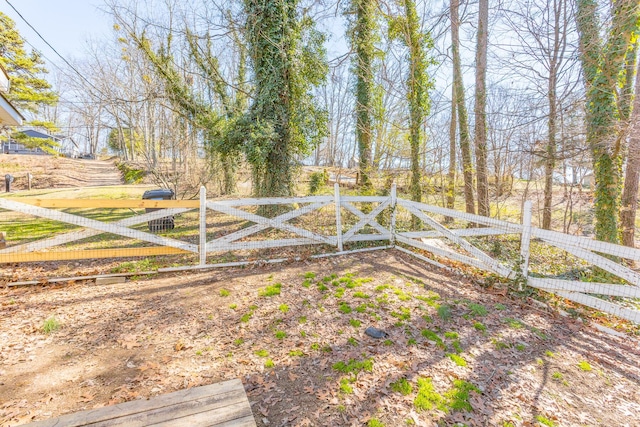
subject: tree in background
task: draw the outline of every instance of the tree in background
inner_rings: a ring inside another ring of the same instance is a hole
[[[420,24],[414,0],[403,0],[404,16],[393,19],[390,23],[390,32],[391,38],[396,38],[402,41],[408,48],[408,59],[409,69],[406,81],[406,94],[409,105],[409,139],[411,151],[411,179],[410,190],[412,201],[422,202],[420,154],[424,146],[424,139],[423,130],[424,122],[430,110],[429,91],[434,85],[427,72],[427,66],[434,62],[427,55],[427,50],[433,48],[433,42],[428,34],[423,33],[420,29]]]
[[[620,223],[622,231],[622,243],[626,246],[635,247],[635,227],[636,215],[638,207],[638,190],[640,175],[640,72],[635,71],[635,95],[633,101],[633,107],[630,116],[628,131],[629,139],[628,153],[623,193],[622,194],[620,214]]]
[[[477,194],[478,200],[478,214],[485,216],[490,216],[490,211],[488,185],[487,152],[486,107],[486,78],[488,43],[488,0],[479,0],[478,26],[477,33],[476,60],[475,103],[474,113],[475,115],[475,137],[476,159]]]
[[[374,61],[376,56],[375,43],[378,39],[377,34],[378,24],[377,26],[376,2],[372,0],[352,0],[350,13],[354,16],[348,36],[350,40],[352,50],[355,54],[353,61],[353,70],[356,80],[355,90],[356,98],[356,130],[356,137],[359,153],[359,171],[360,179],[359,183],[366,192],[372,189],[371,175],[372,171],[372,158],[374,102]]]
[[[23,39],[15,27],[15,23],[6,15],[0,12],[0,62],[10,76],[11,84],[7,98],[20,110],[37,113],[39,108],[44,105],[52,105],[58,102],[58,95],[51,89],[51,85],[41,76],[49,72],[44,66],[44,60],[36,50],[29,53],[25,50]]]
[[[467,213],[475,213],[474,191],[473,178],[473,160],[472,155],[464,88],[461,67],[459,31],[460,26],[459,11],[459,0],[450,0],[451,40],[452,46],[453,68],[453,77],[455,89],[455,94],[457,117],[462,158],[465,204]]]
[[[238,147],[242,147],[246,158],[253,170],[255,195],[260,197],[279,196],[290,196],[293,191],[294,169],[297,158],[309,154],[327,132],[327,114],[314,104],[311,90],[323,82],[327,73],[326,54],[324,46],[325,37],[315,29],[314,23],[309,17],[298,17],[298,0],[245,0],[244,7],[247,18],[245,33],[255,83],[254,97],[247,113],[232,126],[232,137],[228,140]]]
[[[620,111],[618,107],[618,98],[617,89],[620,75],[633,38],[637,37],[640,8],[640,0],[618,0],[611,5],[611,22],[606,42],[601,41],[600,30],[603,25],[599,17],[597,0],[578,0],[577,23],[579,31],[582,69],[587,89],[586,109],[587,141],[592,154],[595,182],[596,239],[614,243],[619,242],[618,213],[622,183],[622,167],[624,151],[624,139],[619,126]]]

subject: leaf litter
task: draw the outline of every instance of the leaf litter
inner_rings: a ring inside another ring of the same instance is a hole
[[[136,399],[144,399],[182,389],[239,377],[243,382],[258,426],[339,426],[364,425],[373,419],[385,426],[415,425],[540,425],[542,419],[556,425],[634,425],[640,412],[640,350],[634,337],[617,338],[597,331],[575,320],[554,315],[525,300],[508,297],[501,289],[481,288],[465,276],[441,272],[394,251],[288,264],[166,276],[149,280],[97,286],[85,281],[50,287],[1,289],[2,299],[15,302],[0,305],[0,426],[11,426]],[[47,335],[40,330],[43,322],[55,315],[60,327]],[[364,333],[370,327],[386,332],[383,339],[373,339]],[[429,384],[421,399],[434,405],[416,404],[420,384]],[[591,370],[580,369],[581,362],[589,363]],[[264,291],[277,285],[280,293]]]

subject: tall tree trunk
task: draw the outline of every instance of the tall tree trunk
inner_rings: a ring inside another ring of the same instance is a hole
[[[625,175],[625,179],[621,202],[620,220],[622,232],[622,242],[625,246],[634,247],[636,212],[638,208],[638,190],[640,175],[640,70],[637,70],[635,78],[635,96],[633,102],[633,108],[630,115],[629,132],[630,137],[629,142],[628,157]]]
[[[451,0],[450,8],[453,66],[453,73],[455,89],[460,142],[462,157],[465,203],[467,213],[475,213],[475,208],[473,178],[473,165],[467,114],[464,87],[461,69],[461,62],[459,48],[459,0]]]
[[[596,0],[578,0],[577,22],[579,33],[582,67],[587,87],[587,106],[586,111],[587,133],[587,142],[592,152],[595,182],[595,199],[596,239],[613,243],[618,243],[618,211],[622,180],[623,140],[619,130],[619,114],[616,89],[620,72],[625,63],[632,37],[638,29],[638,15],[640,0],[619,0],[613,4],[611,26],[606,46],[602,46]]]
[[[356,15],[351,44],[356,53],[355,60],[356,88],[356,136],[359,152],[359,170],[360,178],[359,183],[365,191],[373,189],[370,175],[372,171],[373,104],[374,100],[373,91],[374,85],[373,74],[374,49],[375,51],[374,41],[376,24],[375,19],[376,3],[371,0],[353,0]]]
[[[456,163],[457,147],[456,134],[457,122],[456,118],[457,114],[456,107],[455,85],[452,85],[451,116],[449,131],[450,144],[449,145],[449,161],[448,174],[446,198],[446,207],[453,210],[455,207],[456,173]]]
[[[479,8],[476,57],[476,64],[475,121],[476,174],[477,178],[478,214],[485,216],[490,216],[490,209],[488,189],[487,154],[486,107],[486,77],[487,61],[488,39],[488,0],[479,0]]]
[[[548,128],[547,142],[545,152],[545,181],[544,194],[543,211],[542,228],[549,230],[551,227],[551,219],[553,187],[553,174],[556,164],[556,133],[557,129],[556,120],[557,111],[556,94],[556,82],[554,73],[550,72],[550,77],[548,83],[548,101],[549,105]]]

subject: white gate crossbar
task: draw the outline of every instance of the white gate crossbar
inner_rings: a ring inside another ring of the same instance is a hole
[[[4,199],[0,199],[0,208],[7,209],[70,224],[93,229],[98,230],[103,233],[110,233],[151,243],[162,246],[166,246],[196,253],[198,252],[198,246],[196,245],[128,228],[112,223],[106,223],[72,214],[17,202]]]

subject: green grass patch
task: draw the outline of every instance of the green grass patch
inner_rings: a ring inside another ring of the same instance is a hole
[[[411,383],[405,378],[401,378],[396,381],[391,383],[390,384],[391,390],[395,392],[399,393],[405,396],[410,395],[413,391],[413,387]]]
[[[479,331],[484,332],[487,330],[487,327],[483,324],[479,322],[474,322],[474,328]]]
[[[275,333],[275,337],[278,339],[282,340],[287,337],[287,333],[284,331],[280,330],[276,330]]]
[[[524,327],[524,323],[521,320],[507,317],[501,320],[508,325],[510,327],[516,329],[521,329]]]
[[[351,337],[347,339],[347,344],[355,347],[359,345],[358,341],[355,338]]]
[[[260,357],[268,357],[269,355],[268,351],[263,349],[262,349],[254,351],[254,354]]]
[[[267,359],[264,363],[264,367],[270,369],[268,368],[273,368],[275,365],[272,359]]]
[[[351,385],[349,380],[346,378],[344,378],[340,380],[340,391],[345,394],[351,394],[353,393],[353,389]]]
[[[447,332],[444,334],[445,338],[452,339],[457,339],[459,338],[459,334],[456,332]]]
[[[305,353],[301,350],[290,350],[288,354],[293,357],[304,357],[305,355]]]
[[[350,321],[349,322],[352,327],[356,328],[360,327],[362,322],[360,320],[354,319],[350,319]]]
[[[410,320],[411,316],[411,313],[409,308],[405,307],[400,307],[399,311],[393,311],[389,314],[393,317],[397,318],[402,321],[406,321]]]
[[[230,295],[230,291],[226,289],[220,289],[219,294],[222,297],[226,297]]]
[[[355,359],[351,359],[346,363],[342,361],[336,363],[331,366],[334,370],[344,374],[350,374],[356,376],[362,371],[371,372],[373,371],[373,359],[370,358],[359,361]]]
[[[486,308],[481,304],[473,303],[469,303],[467,306],[473,316],[486,316],[488,312]]]
[[[374,290],[377,292],[382,292],[386,290],[391,288],[391,286],[387,284],[382,284],[384,285],[380,285],[376,286]]]
[[[300,324],[304,324],[308,321],[307,320],[306,316],[302,316],[298,319],[298,323]]]
[[[457,365],[462,367],[466,367],[467,365],[467,363],[465,359],[457,354],[448,353],[447,356]]]
[[[537,421],[542,425],[550,427],[555,427],[556,425],[553,421],[549,419],[542,415],[538,415],[535,417],[536,421]]]
[[[280,295],[281,291],[282,284],[280,283],[275,283],[259,290],[258,295],[261,297],[270,297]]]
[[[353,297],[358,298],[365,299],[369,299],[370,297],[371,296],[363,292],[358,291],[353,294]]]
[[[316,273],[312,272],[307,272],[304,274],[304,278],[307,279],[315,279],[316,275]]]
[[[369,420],[367,424],[367,427],[385,427],[384,423],[383,423],[379,420],[375,418],[373,418]]]
[[[585,371],[587,372],[592,370],[592,366],[586,361],[581,361],[578,363],[578,367],[583,371]]]
[[[348,314],[352,312],[352,309],[347,303],[343,301],[344,302],[340,302],[338,310],[342,313],[344,314]]]
[[[286,313],[290,310],[288,305],[286,304],[282,304],[279,306],[279,310],[284,313]]]
[[[472,383],[462,380],[454,380],[453,388],[445,393],[444,397],[448,402],[448,406],[454,411],[464,411],[471,412],[473,409],[469,402],[469,396],[470,392],[480,393],[480,390]]]
[[[233,303],[234,304],[230,304],[229,307],[230,309],[235,310],[237,308],[237,304]]]
[[[239,346],[243,344],[244,342],[245,341],[241,338],[238,338],[234,340],[234,344],[235,346]]]
[[[427,340],[435,342],[437,346],[444,349],[445,345],[442,339],[434,332],[428,329],[423,329],[421,332],[422,336]]]
[[[439,318],[444,321],[447,321],[451,319],[452,315],[451,309],[449,305],[440,305],[437,309],[437,313]]]
[[[417,382],[418,392],[416,397],[414,400],[414,406],[421,411],[429,411],[434,409],[438,409],[447,412],[447,408],[443,396],[436,391],[431,378],[418,378]]]
[[[343,297],[345,292],[345,289],[341,287],[340,287],[338,288],[337,288],[335,293],[334,296],[339,299]]]
[[[53,316],[51,316],[43,322],[42,328],[41,328],[43,333],[48,334],[57,330],[60,329],[61,325],[57,319]]]

